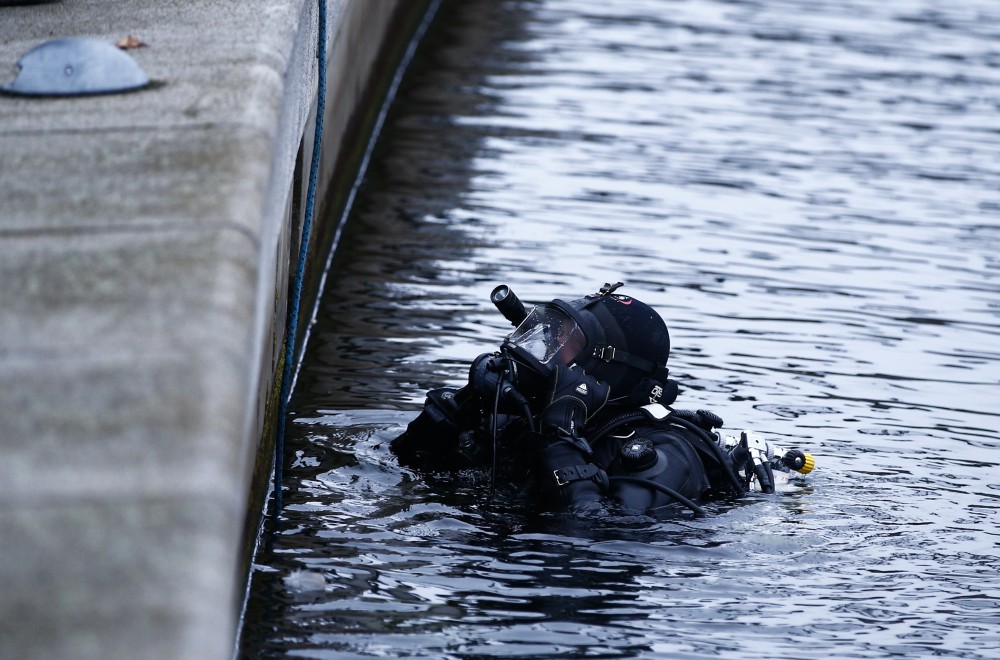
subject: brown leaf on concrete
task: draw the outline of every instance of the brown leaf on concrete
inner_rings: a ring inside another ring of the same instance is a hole
[[[117,47],[124,50],[145,47],[148,45],[142,41],[137,37],[129,34],[128,36],[119,40],[116,44]]]

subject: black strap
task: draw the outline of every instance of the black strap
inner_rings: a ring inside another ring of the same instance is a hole
[[[647,374],[653,374],[658,370],[660,366],[657,362],[633,355],[609,345],[595,348],[592,355],[593,357],[606,362],[615,362],[624,364],[628,366],[633,367]]]
[[[557,487],[562,487],[574,482],[591,479],[600,473],[600,468],[593,464],[582,464],[580,465],[573,465],[553,470],[552,473]]]

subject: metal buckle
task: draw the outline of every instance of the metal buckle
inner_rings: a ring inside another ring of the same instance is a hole
[[[562,468],[553,470],[553,475],[556,481],[556,485],[559,487],[567,485],[571,482],[569,481],[563,481],[563,480],[560,474],[563,470]]]
[[[606,362],[610,362],[614,360],[616,349],[612,346],[595,348],[594,352],[594,356]]]

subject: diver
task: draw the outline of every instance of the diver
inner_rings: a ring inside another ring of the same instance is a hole
[[[605,284],[599,292],[567,302],[557,299],[528,310],[506,285],[499,286],[491,293],[492,302],[515,328],[496,352],[481,355],[472,362],[467,384],[458,389],[442,388],[429,391],[422,411],[390,445],[401,465],[430,472],[456,472],[469,469],[490,470],[493,485],[500,478],[534,506],[552,510],[611,505],[642,513],[669,512],[683,506],[702,516],[701,504],[714,499],[739,497],[751,491],[774,492],[776,471],[807,473],[815,466],[812,456],[800,450],[784,450],[750,430],[734,435],[722,434],[723,419],[709,411],[671,409],[680,389],[666,368],[671,345],[668,330],[658,312],[639,300],[615,292],[623,283]]]

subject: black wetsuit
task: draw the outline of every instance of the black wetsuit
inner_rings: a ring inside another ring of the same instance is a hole
[[[493,417],[468,387],[461,390],[439,389],[430,391],[423,411],[390,446],[402,465],[429,471],[452,471],[470,468],[500,468],[500,472],[541,508],[560,509],[590,502],[615,502],[630,510],[645,512],[677,508],[678,503],[700,513],[697,503],[716,498],[738,496],[747,492],[748,480],[735,469],[732,455],[720,447],[712,429],[722,425],[722,420],[709,412],[669,411],[661,406],[630,407],[606,406],[574,436],[559,431],[537,432],[526,414],[503,414]]]

